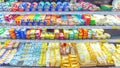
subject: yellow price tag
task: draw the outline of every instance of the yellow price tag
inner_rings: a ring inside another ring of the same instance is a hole
[[[118,26],[112,26],[112,29],[118,29]]]
[[[120,40],[116,40],[117,43],[120,43]]]
[[[101,40],[98,42],[107,42],[107,40]]]

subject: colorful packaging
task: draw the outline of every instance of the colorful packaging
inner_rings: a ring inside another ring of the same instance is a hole
[[[53,16],[49,15],[46,15],[45,22],[44,20],[45,24],[45,25],[50,26],[51,24],[51,17]]]

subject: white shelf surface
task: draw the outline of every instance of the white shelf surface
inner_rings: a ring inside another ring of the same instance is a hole
[[[0,26],[0,28],[4,27],[7,28],[40,28],[53,29],[64,29],[62,28],[67,29],[75,29],[82,28],[95,29],[93,28],[102,29],[120,29],[120,26],[8,26],[10,25],[6,26],[8,25],[2,25],[4,26]]]
[[[0,42],[3,42],[7,40],[10,40],[14,42],[35,42],[33,43],[38,42],[107,42],[120,43],[120,39],[113,39],[99,40],[95,40],[88,39],[84,40],[86,39],[81,40],[83,39],[79,40],[39,40],[35,39],[37,40],[32,39],[34,40],[30,39],[32,40],[24,39],[0,39]]]
[[[106,14],[110,14],[111,16],[111,14],[118,15],[120,14],[120,12],[112,11],[97,11],[93,12],[87,11],[73,11],[65,12],[67,11],[59,12],[56,11],[54,12],[46,11],[48,12],[45,11],[41,12],[37,11],[33,12],[29,11],[31,12],[0,12],[0,13],[5,14],[102,14],[102,15]]]

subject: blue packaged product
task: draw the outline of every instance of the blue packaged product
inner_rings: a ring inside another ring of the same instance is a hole
[[[22,2],[18,7],[19,11],[24,11],[24,8]]]
[[[16,35],[17,40],[18,39],[21,38],[20,31],[20,29],[18,28],[14,30],[14,31]]]
[[[38,9],[38,11],[44,11],[44,2],[39,2]]]
[[[21,25],[24,26],[28,25],[27,24],[22,18],[21,23]]]
[[[80,19],[82,19],[82,14],[77,14],[76,16]]]
[[[26,38],[26,28],[21,28],[20,31],[21,38],[24,39]]]
[[[56,7],[56,3],[55,2],[51,2],[50,9],[50,11],[55,11]]]
[[[63,22],[62,21],[62,25],[67,25],[68,23],[68,19],[66,15],[62,15],[61,17]]]
[[[8,8],[6,7],[8,7],[7,4],[8,3],[4,3],[2,4],[3,8],[2,6],[3,10],[3,11],[7,11]]]
[[[85,21],[82,19],[78,19],[81,21],[82,25],[85,25]]]
[[[63,2],[63,4],[61,5],[65,6],[69,6],[69,2]]]
[[[12,61],[10,61],[10,65],[15,66],[17,66],[18,62],[16,59],[12,59]]]
[[[56,9],[56,11],[61,11],[62,9],[62,2],[57,2]]]
[[[22,6],[24,10],[25,12],[27,7],[27,2],[22,2]]]
[[[25,11],[31,11],[31,3],[27,2],[25,2]]]
[[[3,11],[3,3],[0,3],[0,11]]]
[[[51,6],[50,2],[45,2],[44,7],[44,11],[50,11],[50,4]]]
[[[2,14],[0,14],[0,23],[4,23],[4,15]]]

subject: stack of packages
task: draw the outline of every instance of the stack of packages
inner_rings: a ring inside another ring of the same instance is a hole
[[[43,56],[41,56],[39,62],[40,66],[55,67],[53,66],[58,67],[59,67],[61,63],[61,61],[60,48],[59,43],[49,43],[48,46],[44,46],[48,48],[46,49],[45,47],[46,51],[44,53],[44,49],[43,52],[41,51]],[[44,43],[44,45],[47,45],[47,43]],[[44,64],[44,62],[45,62],[45,63]]]
[[[0,43],[0,65],[8,65],[16,53],[17,51],[18,45],[19,47],[19,42],[10,42],[10,40],[8,40],[2,43]]]
[[[2,42],[0,44],[0,65],[2,66],[6,65],[17,66],[42,66],[51,67],[74,68],[79,68],[81,66],[104,66],[113,65],[120,66],[120,58],[119,60],[120,54],[120,44],[115,44],[117,45],[110,43],[104,43],[92,42],[72,43],[37,43],[25,42],[27,43],[11,42],[10,40],[6,40],[8,41]]]
[[[80,68],[80,65],[78,56],[76,52],[74,43],[61,43],[60,49],[61,55],[61,67],[64,68]]]
[[[61,26],[74,26],[72,25],[79,26],[89,26],[87,25],[91,26],[95,25],[98,26],[102,26],[107,25],[107,26],[111,25],[112,26],[116,25],[120,25],[120,16],[118,15],[107,15],[91,14],[76,14],[66,15],[68,14],[63,15],[59,15],[51,14],[53,15],[49,14],[33,14],[17,15],[8,14],[10,15],[4,15],[0,14],[0,23],[2,24],[11,25],[26,26],[56,26],[54,25]]]
[[[87,47],[88,46],[87,43],[77,43],[76,46],[76,48],[78,52],[78,54],[80,61],[81,66],[88,66],[86,65],[91,66],[96,66],[96,62],[94,53],[90,50],[92,49]]]
[[[80,39],[88,39],[86,38],[92,39],[90,38],[95,39],[103,39],[110,38],[112,36],[110,34],[106,33],[105,34],[103,29],[91,29],[91,30],[79,28],[78,31],[79,31],[79,35],[78,33]]]
[[[13,28],[9,29],[9,30],[5,28],[0,28],[0,38],[4,38],[19,39],[44,39],[42,40],[47,39],[51,39],[49,40],[57,39],[61,40],[70,39],[70,40],[77,39],[107,39],[111,38],[111,35],[110,34],[105,32],[104,29],[91,29],[79,28],[78,30],[74,30],[70,29],[70,30],[65,29],[59,30],[61,29],[53,29],[49,31],[49,29],[43,29],[39,28],[35,29],[30,28],[32,29],[20,28],[15,28],[17,29]]]
[[[10,62],[10,65],[15,66],[38,66],[40,65],[36,62],[38,61],[40,56],[41,56],[40,52],[42,47],[41,48],[41,43],[21,43],[19,49],[18,49],[16,54],[14,56]]]
[[[114,44],[106,43],[77,43],[76,46],[78,53],[81,63],[81,65],[83,65],[88,66],[86,65],[91,66],[96,66],[97,65],[98,66],[113,65],[119,66],[120,62],[120,59],[118,57],[120,56],[119,53],[119,49],[118,51],[119,47],[119,44],[117,44],[116,48]]]

